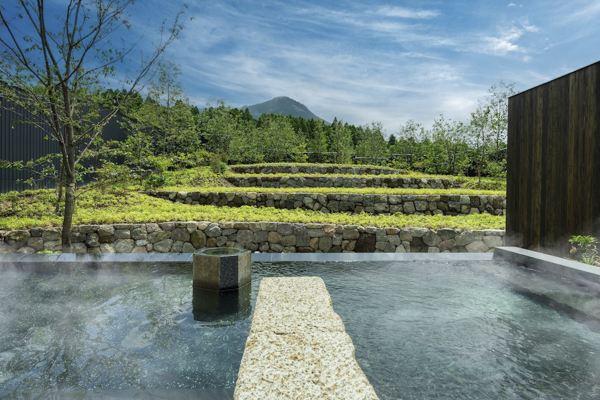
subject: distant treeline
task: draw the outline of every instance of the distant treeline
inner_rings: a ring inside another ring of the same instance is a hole
[[[471,115],[471,119],[465,122],[448,120],[441,115],[429,130],[410,120],[395,133],[386,138],[382,124],[377,122],[361,126],[352,125],[336,119],[329,125],[320,120],[270,114],[264,114],[256,121],[248,111],[230,107],[220,101],[200,110],[184,97],[180,88],[174,81],[166,91],[164,87],[151,89],[145,99],[137,93],[121,103],[122,92],[109,89],[101,93],[102,102],[120,103],[122,112],[130,118],[123,126],[128,132],[128,142],[111,144],[130,166],[147,167],[156,162],[156,157],[194,160],[193,153],[202,158],[208,153],[217,155],[226,163],[292,162],[349,163],[384,165],[437,174],[504,176],[506,165],[507,98],[513,93],[513,85],[500,84],[491,88],[486,98]]]

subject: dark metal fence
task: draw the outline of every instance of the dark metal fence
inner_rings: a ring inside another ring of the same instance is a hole
[[[60,154],[60,147],[57,141],[45,138],[48,134],[30,122],[36,122],[42,126],[48,127],[39,117],[34,117],[24,109],[15,104],[11,104],[15,111],[5,109],[5,99],[1,98],[2,106],[0,110],[0,160],[13,161],[23,161],[36,160],[49,154]],[[0,194],[15,190],[20,191],[34,188],[30,185],[23,182],[32,176],[30,172],[14,170],[7,168],[0,168]],[[117,114],[103,129],[102,136],[104,140],[125,140],[126,133],[117,122],[125,117],[121,114]],[[40,182],[39,188],[52,188],[56,183],[51,179],[46,179]],[[60,171],[60,164],[57,158],[54,162],[56,168]],[[28,116],[28,122],[22,122],[22,115]],[[100,114],[105,116],[108,110],[101,110]]]

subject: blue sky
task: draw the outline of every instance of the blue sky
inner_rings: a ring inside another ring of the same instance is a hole
[[[168,58],[181,66],[182,80],[189,100],[201,107],[211,100],[220,99],[235,107],[263,102],[277,96],[288,96],[304,104],[317,115],[329,121],[336,117],[357,126],[380,120],[389,134],[396,132],[407,120],[412,119],[429,127],[440,114],[449,119],[467,120],[491,85],[502,81],[515,84],[516,90],[522,91],[600,60],[600,0],[544,0],[510,1],[488,0],[458,1],[363,1],[195,0],[188,0],[188,21],[180,39],[168,49]],[[153,41],[154,29],[162,19],[171,17],[183,4],[183,0],[140,0],[131,9],[133,28],[131,38],[146,34],[142,44]]]

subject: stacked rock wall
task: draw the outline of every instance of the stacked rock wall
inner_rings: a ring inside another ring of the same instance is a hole
[[[300,173],[307,174],[336,174],[359,175],[389,175],[402,174],[403,172],[398,170],[389,168],[355,167],[343,167],[332,165],[251,165],[247,166],[233,166],[229,169],[235,173],[246,174],[279,174],[277,173],[296,174]]]
[[[226,180],[235,186],[240,187],[258,187],[281,188],[319,187],[354,188],[396,188],[429,189],[448,189],[456,187],[456,182],[448,179],[403,178],[389,177],[363,177],[341,176],[273,176],[266,175],[262,176],[227,176]]]
[[[226,222],[189,221],[137,224],[82,225],[73,227],[71,253],[145,253],[149,252],[172,253],[190,253],[205,247],[236,247],[263,252],[305,252],[328,253],[353,252],[432,252],[486,252],[504,244],[504,230],[485,230],[465,231],[450,229],[431,230],[426,228],[382,228],[351,225],[282,223],[274,222]],[[33,228],[28,230],[0,231],[0,253],[31,253],[45,250],[61,251],[61,228]]]
[[[195,205],[213,205],[223,207],[237,207],[245,205],[259,207],[272,207],[282,209],[304,209],[325,212],[341,212],[379,214],[393,214],[397,213],[423,215],[465,215],[477,213],[488,213],[494,215],[504,215],[506,206],[505,196],[459,195],[401,195],[367,194],[319,193],[268,193],[246,192],[184,192],[151,191],[143,193],[181,203]]]

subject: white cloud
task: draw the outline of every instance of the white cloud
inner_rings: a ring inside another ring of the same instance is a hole
[[[575,7],[576,11],[572,12],[566,16],[562,14],[562,18],[565,23],[572,23],[576,21],[588,21],[591,19],[597,19],[600,12],[600,2],[594,0],[585,5]]]
[[[499,35],[493,36],[484,36],[481,45],[475,47],[479,50],[486,54],[502,56],[512,53],[526,53],[528,50],[518,45],[517,43],[525,33],[539,33],[540,29],[537,26],[530,24],[527,18],[522,18],[518,21],[520,26],[514,25],[502,30]],[[523,58],[527,61],[527,57]]]
[[[421,10],[411,9],[400,7],[391,7],[382,7],[378,9],[377,14],[383,15],[387,17],[394,17],[410,19],[427,19],[436,17],[440,15],[440,12],[437,10]]]

